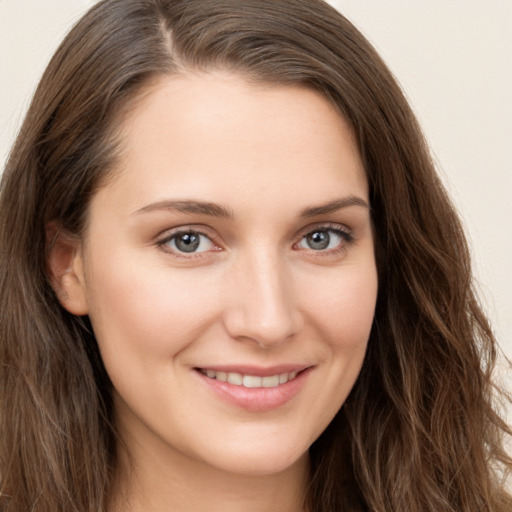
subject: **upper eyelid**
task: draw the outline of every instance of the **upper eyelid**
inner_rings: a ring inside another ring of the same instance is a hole
[[[178,255],[182,255],[182,253],[171,248],[164,249],[164,247],[173,239],[181,234],[194,233],[204,236],[211,242],[214,250],[222,249],[222,245],[218,242],[218,237],[214,236],[208,232],[209,230],[202,227],[198,228],[197,226],[180,226],[180,227],[164,230],[156,238],[156,245],[166,252]],[[202,252],[192,252],[188,254],[183,253],[184,257],[200,257],[205,255],[208,251]]]
[[[192,232],[205,236],[217,247],[222,247],[222,244],[219,240],[219,235],[213,229],[203,225],[199,225],[184,225],[177,227],[164,230],[156,237],[158,245],[162,245],[180,234]],[[294,245],[301,241],[306,236],[316,230],[329,230],[341,232],[349,236],[353,237],[353,230],[344,224],[330,222],[316,223],[310,224],[300,229],[295,235]]]
[[[298,250],[307,252],[307,253],[311,252],[316,257],[326,257],[330,255],[336,254],[342,251],[346,251],[351,244],[356,240],[352,229],[343,224],[335,223],[324,223],[308,228],[300,234],[297,241],[293,245],[294,249],[305,239],[307,235],[317,231],[328,231],[335,232],[342,239],[336,247],[324,250],[318,250],[303,248],[299,248]]]
[[[157,237],[156,244],[159,250],[173,257],[183,261],[190,261],[199,260],[206,257],[208,253],[215,252],[222,250],[222,247],[207,234],[197,228],[193,229],[187,229],[186,227],[182,229],[178,228],[174,230],[167,230],[163,232],[161,236]],[[188,233],[195,233],[207,237],[213,247],[208,250],[202,251],[185,252],[173,247],[169,245],[171,241],[181,234],[185,234]]]
[[[183,225],[173,228],[168,228],[160,232],[157,237],[164,237],[167,235],[171,237],[181,233],[194,232],[210,237],[212,232],[216,235],[216,231],[206,225],[196,224],[192,224],[190,225]],[[319,222],[317,223],[309,224],[298,230],[295,236],[302,236],[303,234],[307,234],[317,229],[327,229],[340,230],[348,233],[352,233],[352,229],[344,224],[333,222]]]
[[[199,225],[184,225],[174,228],[169,228],[162,231],[158,234],[155,238],[159,240],[167,240],[172,238],[180,234],[189,233],[197,233],[205,236],[212,240],[215,238],[215,234],[213,234],[211,229],[205,226]]]
[[[325,230],[340,231],[348,235],[353,235],[353,229],[344,224],[338,223],[327,222],[325,223],[316,223],[305,227],[300,230],[299,231],[296,236],[302,238],[308,234],[317,230]]]

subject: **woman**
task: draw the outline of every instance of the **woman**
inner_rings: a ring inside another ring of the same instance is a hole
[[[346,19],[320,1],[234,1],[102,0],[74,28],[58,50],[40,84],[4,173],[0,204],[2,260],[1,356],[2,360],[1,473],[2,509],[15,511],[226,510],[338,511],[343,510],[510,511],[512,500],[499,479],[512,466],[501,439],[512,432],[493,409],[495,340],[473,294],[467,248],[457,217],[435,173],[416,121],[393,78],[369,44]]]

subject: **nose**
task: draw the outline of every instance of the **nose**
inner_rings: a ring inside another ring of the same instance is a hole
[[[264,347],[271,347],[279,344],[293,337],[301,330],[303,321],[302,316],[297,306],[291,274],[284,261],[280,261],[279,257],[260,252],[249,257],[242,263],[238,264],[235,271],[231,273],[229,281],[231,285],[225,290],[229,295],[229,305],[224,315],[224,325],[230,336],[241,341],[249,342]]]

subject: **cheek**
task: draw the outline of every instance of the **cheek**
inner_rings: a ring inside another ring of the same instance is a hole
[[[377,276],[375,265],[370,261],[368,265],[359,267],[345,267],[330,277],[320,281],[316,280],[316,286],[310,286],[307,294],[308,300],[308,308],[312,321],[322,333],[322,337],[328,342],[332,350],[340,350],[349,353],[353,351],[358,354],[365,350],[373,321],[377,294]]]
[[[373,260],[369,260],[368,265],[346,265],[334,270],[330,276],[318,275],[308,283],[307,304],[303,306],[308,315],[308,323],[312,329],[310,339],[315,341],[316,346],[322,355],[321,370],[318,375],[320,392],[316,392],[314,397],[309,397],[310,402],[308,406],[311,415],[312,429],[316,437],[320,435],[342,406],[357,380],[365,357],[367,344],[373,321],[377,291],[377,275]]]
[[[104,357],[109,353],[130,350],[145,358],[153,356],[167,356],[177,354],[201,334],[214,319],[216,314],[215,287],[212,282],[212,277],[202,276],[181,270],[167,268],[134,258],[112,258],[116,265],[94,265],[90,270],[87,281],[88,296],[91,322]]]

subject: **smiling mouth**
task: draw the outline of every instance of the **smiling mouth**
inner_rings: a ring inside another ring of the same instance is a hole
[[[226,372],[199,368],[198,371],[210,379],[228,383],[234,385],[249,388],[274,388],[287,383],[295,379],[300,372],[295,371],[266,376],[259,376],[244,374],[233,372]]]

